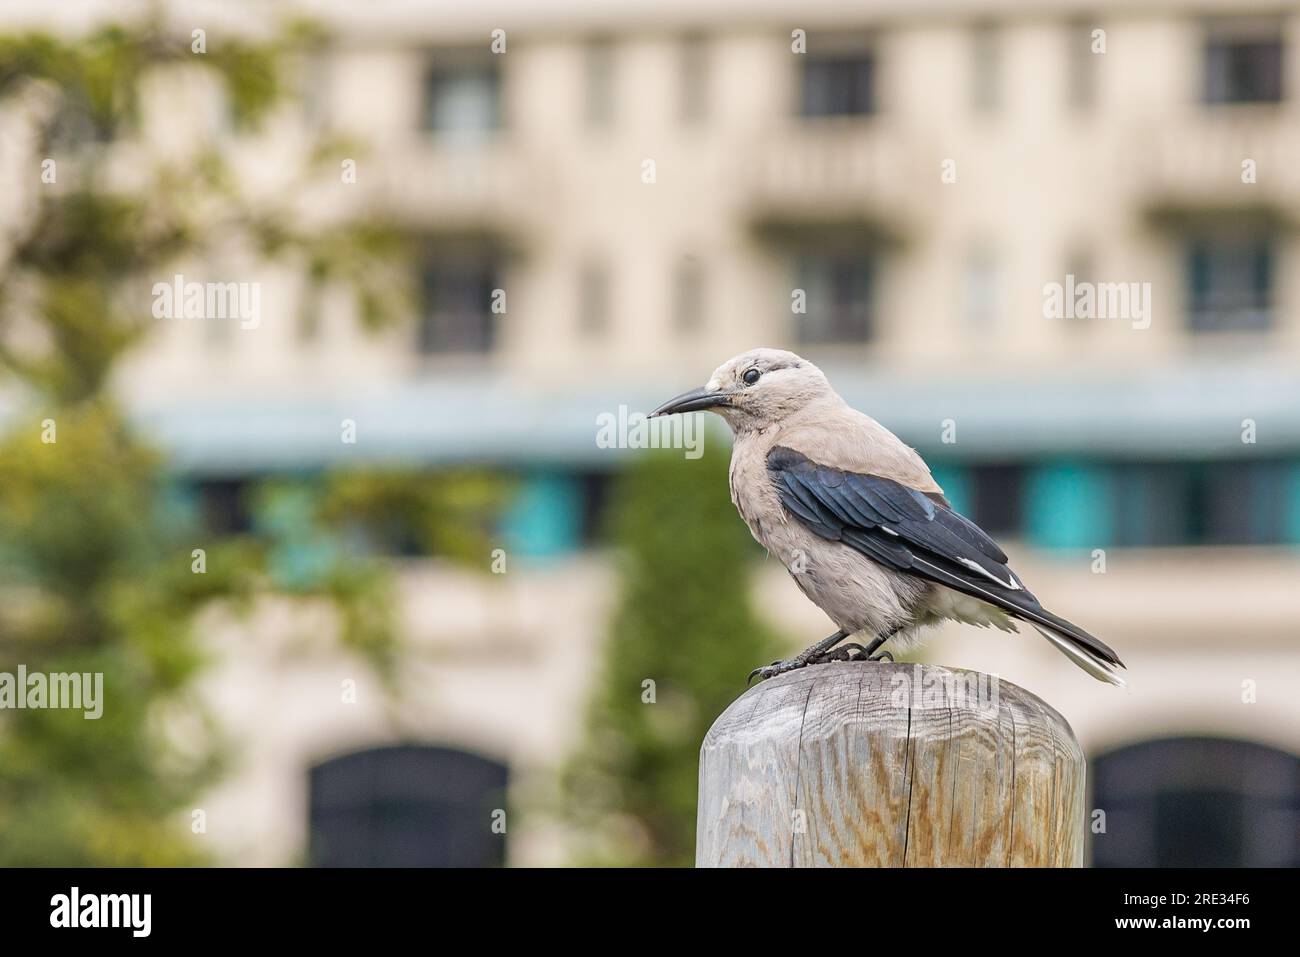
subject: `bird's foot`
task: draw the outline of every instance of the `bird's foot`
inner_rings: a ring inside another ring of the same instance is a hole
[[[801,654],[791,659],[774,661],[769,665],[754,669],[748,677],[747,684],[752,682],[756,676],[762,680],[805,667],[811,664],[820,664],[841,661],[879,660],[867,658],[867,650],[863,645],[855,643],[847,643],[827,652],[816,654]]]
[[[802,668],[809,664],[809,659],[799,656],[794,658],[785,660],[777,660],[766,666],[762,666],[751,671],[747,680],[747,685],[752,683],[756,676],[762,681],[784,673]]]
[[[812,658],[809,663],[818,664],[839,661],[848,661],[867,660],[867,650],[863,645],[856,643],[846,643],[830,651]]]
[[[837,661],[857,661],[888,662],[893,663],[895,659],[889,651],[882,651],[872,654],[868,648],[858,643],[848,643],[838,647],[831,651],[811,658],[808,664],[819,664]]]
[[[820,664],[841,661],[848,661],[895,662],[892,654],[887,651],[882,651],[872,654],[869,648],[857,643],[848,643],[838,647],[833,650],[810,658],[807,664]]]

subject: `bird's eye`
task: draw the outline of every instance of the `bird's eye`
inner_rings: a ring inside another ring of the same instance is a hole
[[[748,385],[752,385],[757,382],[761,375],[761,372],[756,368],[750,368],[742,376],[743,381]]]

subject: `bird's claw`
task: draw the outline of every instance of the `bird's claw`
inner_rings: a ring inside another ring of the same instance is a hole
[[[797,657],[786,660],[777,660],[766,666],[759,667],[750,672],[747,681],[747,685],[751,684],[754,678],[758,676],[760,681],[804,667],[811,661]]]
[[[823,654],[807,658],[797,657],[786,660],[777,660],[768,665],[753,669],[747,679],[747,685],[751,684],[757,675],[760,681],[814,664],[821,664],[839,661],[850,661],[895,662],[892,653],[883,650],[871,656],[863,645],[855,643],[847,643]]]

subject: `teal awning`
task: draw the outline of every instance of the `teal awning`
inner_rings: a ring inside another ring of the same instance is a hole
[[[599,447],[597,419],[602,413],[645,410],[694,383],[684,375],[653,382],[584,383],[548,390],[525,390],[499,377],[485,375],[408,381],[370,388],[303,389],[292,396],[243,394],[237,397],[202,399],[161,398],[132,408],[133,417],[180,471],[215,474],[321,467],[356,462],[395,462],[430,465],[475,462],[522,467],[604,468],[635,451]],[[876,367],[826,368],[829,377],[850,403],[877,418],[921,451],[943,462],[1067,457],[1200,458],[1291,454],[1300,449],[1300,370],[1277,363],[1252,365],[1218,362],[1123,371],[1096,368],[992,378],[887,373]],[[1242,444],[1242,420],[1255,420],[1256,445]],[[956,443],[941,443],[944,420],[956,421]],[[356,443],[341,441],[344,419],[356,422]],[[708,441],[728,441],[724,428],[708,432]]]

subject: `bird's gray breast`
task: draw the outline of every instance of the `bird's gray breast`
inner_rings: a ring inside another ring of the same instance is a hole
[[[802,592],[850,634],[864,629],[883,634],[896,624],[912,620],[928,585],[921,581],[883,567],[840,542],[827,540],[814,534],[785,510],[767,467],[765,447],[738,442],[731,462],[730,483],[732,500],[756,540],[786,567]]]
[[[730,481],[732,500],[756,540],[771,554],[783,563],[806,593],[812,579],[818,576],[820,570],[812,568],[812,550],[833,544],[821,541],[790,516],[782,504],[766,463],[766,449],[756,444],[746,447],[738,443],[731,465]]]
[[[738,439],[732,457],[729,475],[731,497],[734,505],[757,541],[770,551],[776,552],[768,538],[776,526],[785,522],[784,510],[767,471],[765,453],[755,445]]]

